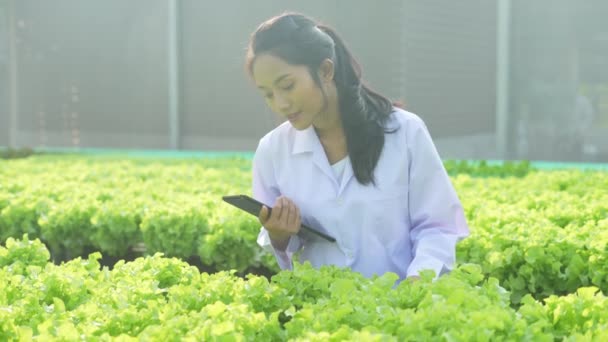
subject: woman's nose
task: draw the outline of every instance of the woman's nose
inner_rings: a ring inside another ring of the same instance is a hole
[[[275,104],[278,111],[281,113],[285,114],[290,107],[290,102],[285,97],[281,96],[276,96],[276,100]]]

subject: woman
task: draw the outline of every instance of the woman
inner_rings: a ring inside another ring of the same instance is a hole
[[[260,25],[251,37],[247,55],[247,70],[271,109],[289,120],[264,136],[260,141],[253,160],[253,197],[273,207],[270,216],[266,206],[259,212],[259,221],[263,225],[257,241],[262,247],[274,253],[281,269],[291,269],[294,253],[299,252],[299,262],[309,261],[314,267],[330,264],[349,268],[369,277],[393,271],[402,279],[416,279],[423,269],[433,270],[437,277],[452,268],[455,262],[455,244],[469,234],[462,207],[424,123],[418,116],[393,106],[391,102],[362,83],[360,67],[334,30],[300,14],[288,13],[270,19]],[[299,232],[302,223],[335,238],[335,243]]]

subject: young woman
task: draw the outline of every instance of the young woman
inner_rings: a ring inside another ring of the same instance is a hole
[[[439,276],[452,268],[455,262],[455,247],[457,242],[469,234],[462,207],[424,123],[418,116],[395,106],[385,97],[362,84],[360,67],[336,32],[328,26],[321,25],[301,14],[287,13],[267,20],[252,34],[247,55],[246,69],[272,110],[288,120],[264,136],[260,141],[253,160],[253,197],[273,208],[270,215],[266,206],[258,213],[262,227],[257,241],[262,247],[274,253],[281,269],[291,269],[294,253],[299,252],[299,262],[309,261],[314,267],[330,264],[349,268],[369,277],[389,272],[398,274],[400,279],[417,278],[421,270],[429,269]],[[302,223],[335,238],[334,243],[299,231]]]

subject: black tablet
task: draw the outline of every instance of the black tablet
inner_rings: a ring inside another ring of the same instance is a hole
[[[249,196],[240,194],[242,195],[231,195],[222,197],[224,201],[257,217],[263,205],[270,209],[269,215],[272,209],[271,207],[260,202]],[[312,233],[331,242],[336,242],[335,238],[327,235],[303,224],[302,223],[301,228],[308,232]]]

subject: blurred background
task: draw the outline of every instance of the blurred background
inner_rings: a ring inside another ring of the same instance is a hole
[[[608,0],[502,0],[362,1],[314,0],[210,1],[188,0],[54,0],[0,0],[0,147],[141,149],[146,150],[254,151],[260,137],[280,123],[280,118],[270,112],[243,69],[245,50],[249,36],[262,21],[288,10],[299,11],[336,28],[363,66],[363,76],[371,86],[391,98],[405,103],[406,109],[424,118],[443,159],[519,159],[563,161],[608,162]]]

